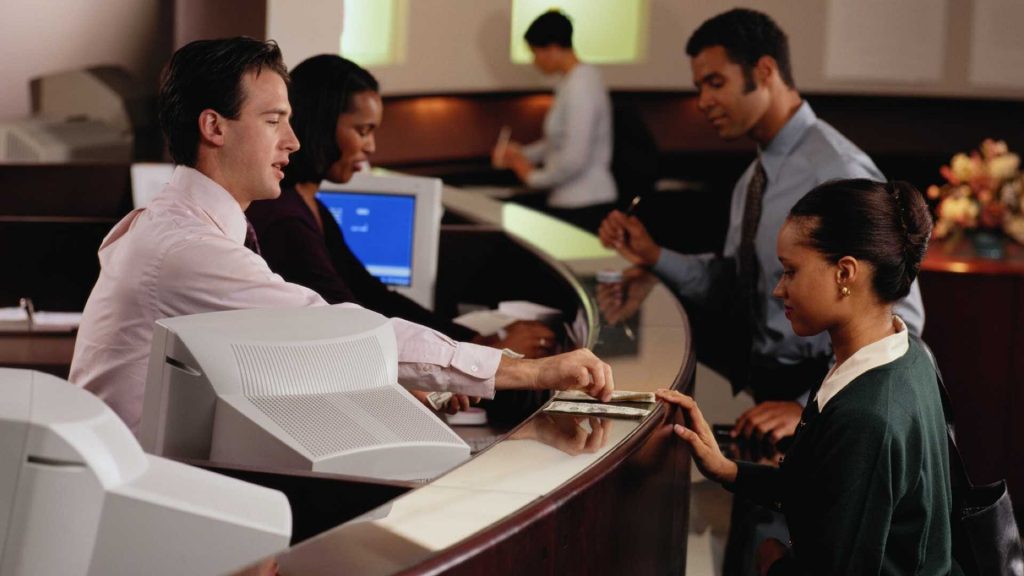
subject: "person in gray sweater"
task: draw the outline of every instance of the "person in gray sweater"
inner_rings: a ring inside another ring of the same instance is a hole
[[[692,398],[672,391],[658,391],[661,400],[682,407],[687,424],[674,424],[674,432],[687,443],[698,467],[707,477],[784,514],[790,529],[792,548],[773,538],[761,543],[756,553],[759,574],[949,574],[954,567],[951,557],[951,493],[945,424],[935,369],[921,345],[909,339],[906,324],[893,313],[893,304],[906,295],[919,269],[931,231],[931,219],[921,194],[909,184],[856,179],[833,181],[817,186],[794,205],[777,238],[777,252],[784,272],[772,295],[782,300],[795,333],[803,337],[828,332],[837,362],[812,394],[791,445],[777,467],[729,460],[721,453],[712,432]]]
[[[494,167],[511,169],[527,188],[548,191],[546,203],[547,211],[562,219],[594,232],[617,198],[617,189],[611,170],[613,141],[612,104],[598,69],[579,60],[572,43],[573,26],[568,17],[560,11],[552,10],[541,15],[530,25],[524,37],[533,55],[535,67],[546,75],[559,75],[554,101],[544,120],[542,138],[525,146],[511,141],[506,145],[499,144],[491,154]]]

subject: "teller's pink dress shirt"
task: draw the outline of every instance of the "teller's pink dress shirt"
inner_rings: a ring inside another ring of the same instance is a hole
[[[112,229],[99,249],[101,273],[87,303],[77,337],[70,375],[71,382],[84,387],[103,399],[135,431],[139,426],[154,322],[162,318],[231,309],[319,306],[327,304],[318,294],[302,286],[287,282],[271,271],[263,259],[243,245],[247,224],[241,206],[225,189],[195,169],[178,166],[168,186],[145,207],[131,212]],[[400,384],[428,390],[444,390],[475,396],[492,397],[500,350],[454,341],[431,329],[396,318],[391,320],[398,343]]]

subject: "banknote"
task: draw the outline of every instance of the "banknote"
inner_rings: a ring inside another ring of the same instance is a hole
[[[440,411],[447,405],[448,401],[452,398],[453,394],[452,392],[442,392],[436,391],[430,393],[427,397],[428,402],[434,410]]]
[[[656,401],[654,393],[648,392],[641,392],[621,390],[614,390],[611,398],[608,402],[614,403],[621,402],[643,402],[652,403]],[[582,391],[576,390],[570,390],[566,391],[559,391],[553,397],[554,400],[574,401],[595,402],[599,400]]]
[[[553,401],[544,408],[544,411],[574,414],[618,417],[633,418],[641,418],[650,413],[653,407],[639,408],[621,406],[617,406],[605,404]]]

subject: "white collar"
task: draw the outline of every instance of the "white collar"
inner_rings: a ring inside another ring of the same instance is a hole
[[[906,326],[900,317],[893,315],[893,323],[896,333],[885,337],[861,348],[843,363],[833,367],[825,378],[815,397],[819,410],[823,410],[826,403],[856,378],[868,371],[896,360],[904,355],[909,350],[908,331]]]

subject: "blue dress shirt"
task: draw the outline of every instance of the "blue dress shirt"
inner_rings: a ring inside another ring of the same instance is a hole
[[[760,268],[756,287],[760,304],[753,334],[753,357],[786,364],[795,364],[807,359],[826,357],[832,354],[829,338],[825,333],[806,338],[795,335],[785,314],[783,303],[770,294],[782,275],[782,267],[777,258],[776,238],[790,210],[800,198],[817,185],[833,179],[862,178],[884,181],[884,177],[869,157],[830,125],[819,119],[805,100],[796,112],[768,145],[758,151],[767,176],[761,217],[755,240],[756,257]],[[718,283],[722,273],[736,274],[735,257],[740,241],[746,192],[756,161],[750,165],[736,184],[732,196],[729,225],[721,258],[713,254],[689,255],[663,249],[654,271],[687,302],[701,305]],[[924,312],[918,284],[915,280],[908,296],[896,304],[894,310],[914,334],[920,335],[924,326]]]

